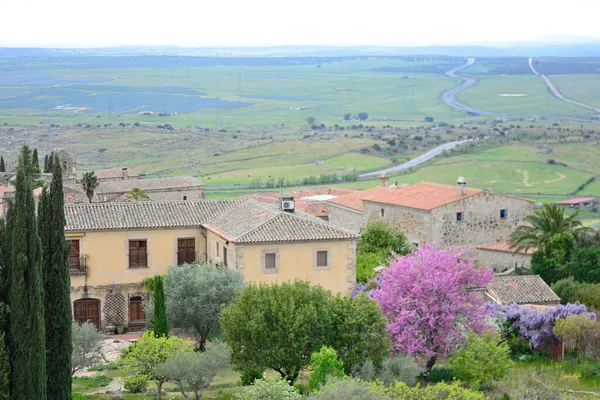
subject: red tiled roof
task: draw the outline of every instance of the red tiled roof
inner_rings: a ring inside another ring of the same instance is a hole
[[[357,210],[363,210],[363,201],[369,201],[394,205],[424,210],[428,211],[478,194],[484,192],[481,189],[467,188],[465,195],[459,195],[457,186],[426,182],[421,182],[415,184],[403,187],[377,187],[352,194],[343,196],[330,200],[331,203],[337,204]]]
[[[553,303],[558,304],[561,300],[552,289],[543,281],[539,275],[530,275],[526,276],[496,276],[494,281],[489,284],[487,288],[488,293],[501,304],[515,303],[520,304],[536,304]]]
[[[497,243],[482,244],[476,247],[479,249],[483,249],[486,250],[506,252],[513,253],[514,249],[510,247],[509,242],[501,242]],[[519,251],[520,254],[527,254],[529,255],[534,253],[538,248],[531,248],[526,251],[524,250]]]
[[[580,203],[589,202],[595,201],[595,198],[589,197],[580,197],[582,198],[577,198],[556,202],[556,204],[561,205],[575,205]]]
[[[296,202],[296,208],[307,213],[316,217],[328,217],[329,213],[329,207],[326,202],[318,201],[312,201],[314,202],[306,201],[302,201],[299,203]]]

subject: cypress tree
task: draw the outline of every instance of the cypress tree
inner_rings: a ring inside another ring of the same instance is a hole
[[[72,314],[70,296],[70,283],[69,260],[70,247],[67,243],[64,234],[65,225],[64,200],[62,177],[62,171],[59,163],[56,159],[53,165],[51,188],[49,194],[44,187],[40,200],[38,212],[40,224],[39,230],[44,254],[43,265],[46,347],[46,389],[48,399],[65,400],[71,400],[72,377],[71,370],[72,344]]]
[[[31,150],[24,145],[18,160],[16,183],[16,193],[10,233],[12,240],[10,251],[10,289],[9,293],[10,323],[9,345],[11,364],[11,399],[16,400],[29,400],[33,399],[46,400],[46,359],[42,267],[42,255],[41,242],[38,233],[34,199],[32,191],[32,161]]]
[[[6,169],[4,160],[2,156],[0,156],[0,172],[6,172]]]
[[[45,154],[44,163],[44,167],[43,172],[45,173],[49,173],[51,172],[48,167],[48,154]]]
[[[0,275],[2,280],[0,283],[0,400],[10,399],[10,367],[9,356],[7,347],[8,327],[8,311],[6,293],[7,285],[4,276],[8,269],[7,264],[5,240],[6,240],[4,219],[0,218]]]
[[[164,292],[163,277],[159,275],[155,277],[154,288],[154,314],[153,321],[154,333],[156,337],[162,337],[160,336],[168,337],[169,330],[166,312],[166,306]]]
[[[40,172],[39,161],[37,148],[33,150],[32,161],[32,165],[33,171],[38,172]]]
[[[48,169],[47,173],[51,173],[53,170],[54,152],[51,152],[51,153],[48,159]]]

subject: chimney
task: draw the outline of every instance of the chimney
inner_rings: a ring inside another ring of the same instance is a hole
[[[128,168],[126,167],[122,167],[122,174],[123,180],[127,180],[128,178]]]
[[[465,196],[467,193],[467,183],[466,178],[461,176],[457,179],[458,195],[461,196]]]
[[[294,202],[294,196],[293,191],[282,191],[279,198],[280,202],[280,209],[283,211],[290,212],[294,212],[295,207]]]
[[[380,186],[383,187],[388,187],[389,185],[389,178],[387,174],[386,173],[382,173],[379,178],[380,182]]]

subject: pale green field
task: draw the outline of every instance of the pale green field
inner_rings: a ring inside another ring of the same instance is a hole
[[[353,152],[330,158],[324,160],[324,164],[329,167],[349,169],[360,171],[378,168],[379,167],[384,167],[392,163],[389,159]]]
[[[549,93],[545,84],[541,78],[532,74],[530,75],[480,76],[478,84],[460,93],[457,97],[459,101],[477,108],[514,115],[528,116],[535,115],[568,115],[589,116],[593,114],[590,110],[560,101]],[[526,94],[526,96],[518,97],[504,97],[499,94]]]
[[[551,75],[551,79],[558,89],[565,97],[588,104],[595,107],[600,108],[600,99],[598,95],[600,92],[600,75]]]

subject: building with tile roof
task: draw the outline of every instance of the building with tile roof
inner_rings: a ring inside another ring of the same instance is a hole
[[[425,242],[434,242],[441,247],[467,247],[474,248],[483,244],[506,242],[511,232],[522,222],[525,217],[533,212],[533,201],[495,193],[485,190],[467,187],[465,178],[458,181],[456,186],[429,182],[422,182],[411,185],[381,186],[329,200],[329,219],[332,224],[356,232],[373,220],[383,219],[402,230],[413,245],[418,245]],[[500,266],[489,265],[496,268]]]
[[[501,305],[513,303],[521,305],[529,305],[556,306],[560,304],[560,298],[543,280],[539,275],[534,275],[520,276],[496,276],[494,280],[488,286],[486,290],[487,295],[494,301]]]
[[[230,199],[225,200],[118,202],[65,204],[66,227],[65,234],[72,247],[70,258],[72,293],[75,317],[78,321],[91,320],[99,326],[113,326],[117,324],[144,326],[142,300],[145,291],[141,284],[144,278],[167,273],[168,266],[194,262],[208,262],[221,267],[239,270],[247,281],[273,283],[299,279],[321,285],[335,293],[350,293],[355,283],[355,252],[357,235],[332,225],[300,210],[282,211],[277,204],[268,204],[252,199]]]
[[[134,180],[140,179],[140,176],[136,172],[132,170],[127,167],[114,167],[116,168],[99,169],[93,171],[95,175],[100,183],[105,182],[115,181]],[[76,181],[78,183],[80,183],[85,172],[91,172],[89,171],[77,171],[75,175]]]

